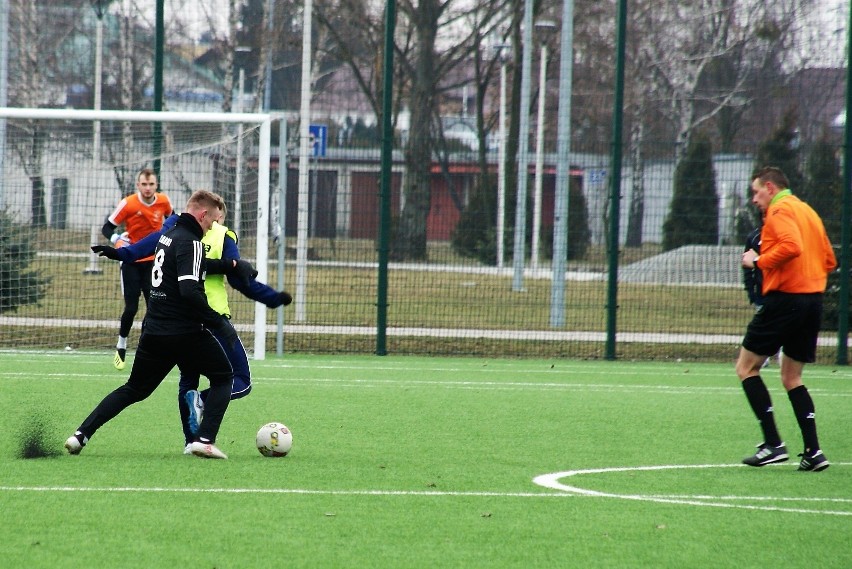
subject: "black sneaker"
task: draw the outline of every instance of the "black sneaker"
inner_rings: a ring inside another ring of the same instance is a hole
[[[831,465],[820,449],[811,454],[803,453],[798,455],[801,459],[798,469],[800,471],[811,471],[818,472],[826,469]]]
[[[753,456],[746,457],[742,460],[743,464],[756,467],[760,467],[769,464],[781,462],[788,460],[787,450],[783,442],[776,447],[761,443],[757,446],[758,450]]]

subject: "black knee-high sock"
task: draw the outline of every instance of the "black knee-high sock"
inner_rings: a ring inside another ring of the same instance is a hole
[[[805,452],[809,454],[820,449],[817,434],[815,418],[815,407],[807,389],[804,384],[789,391],[788,395],[801,431],[805,449]]]
[[[771,398],[769,393],[761,377],[759,375],[749,377],[742,381],[742,385],[749,403],[759,422],[764,436],[764,442],[771,446],[780,446],[782,442],[776,426]]]

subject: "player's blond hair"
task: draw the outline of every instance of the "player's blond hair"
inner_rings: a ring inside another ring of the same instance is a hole
[[[195,190],[187,202],[187,208],[188,210],[194,207],[205,209],[217,208],[221,211],[225,210],[224,200],[219,195],[207,190]]]

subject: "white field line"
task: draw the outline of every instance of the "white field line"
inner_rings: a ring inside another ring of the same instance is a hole
[[[606,339],[606,332],[537,330],[504,330],[443,328],[388,327],[387,335],[397,337],[416,337],[540,341],[565,341],[603,343]],[[621,332],[616,335],[616,341],[629,343],[724,345],[739,346],[743,335],[718,334],[680,334],[631,332]],[[115,320],[94,320],[9,317],[0,317],[0,325],[9,326],[24,326],[82,328],[114,328]],[[373,326],[321,326],[288,324],[283,327],[285,334],[307,334],[330,335],[375,336],[378,330]],[[820,346],[837,346],[837,336],[828,334],[817,339]],[[250,324],[235,324],[235,328],[241,332],[253,332],[254,326]],[[267,333],[277,333],[277,326],[271,324],[266,327]],[[134,329],[141,330],[141,323],[135,322]],[[848,343],[852,347],[852,337]]]
[[[574,375],[590,378],[599,376],[609,378],[623,376],[657,378],[661,377],[689,379],[691,373],[696,382],[714,378],[729,379],[733,378],[736,386],[736,378],[733,365],[712,370],[691,367],[689,363],[673,363],[655,367],[641,366],[635,367],[624,361],[614,363],[608,367],[603,366],[595,368],[588,366],[574,365],[569,361],[560,360],[554,364],[548,364],[548,368],[519,368],[505,367],[498,361],[491,361],[479,367],[462,368],[406,365],[394,366],[371,365],[367,366],[355,366],[341,365],[333,366],[288,364],[267,360],[262,368],[264,372],[273,372],[279,370],[287,374],[289,369],[300,373],[309,370],[333,370],[375,372],[420,373],[455,373],[473,375],[486,374],[490,376],[508,375],[515,376],[531,376],[565,378]],[[806,368],[806,379],[852,380],[852,367],[818,366],[814,364]],[[778,376],[779,369],[776,364],[762,370],[761,375],[768,377]],[[102,355],[98,355],[98,362],[102,361]],[[540,384],[530,382],[530,385]]]
[[[466,389],[501,390],[512,389],[551,390],[628,391],[646,391],[697,393],[707,394],[712,393],[742,393],[741,387],[687,386],[640,385],[614,384],[536,382],[509,382],[450,380],[437,380],[358,378],[310,377],[284,377],[253,374],[252,381],[305,385],[316,385],[334,387],[373,387],[377,386],[400,387],[432,387]],[[116,378],[123,379],[124,375],[106,374],[95,375],[91,374],[58,372],[52,373],[39,373],[35,378],[31,372],[21,371],[0,372],[0,378],[55,379],[84,380],[88,379],[116,381]]]
[[[252,378],[254,383],[262,382],[266,385],[292,385],[352,389],[383,387],[414,388],[431,388],[488,391],[553,391],[576,392],[631,393],[655,393],[665,395],[741,395],[742,389],[737,385],[726,387],[704,386],[695,385],[685,386],[571,383],[510,382],[474,381],[452,381],[404,379],[352,379],[305,377],[284,377],[256,375]],[[19,371],[0,372],[0,378],[25,378],[29,381],[40,379],[61,379],[71,381],[102,381],[114,383],[124,377],[112,374],[42,373],[35,378],[31,372]],[[824,397],[833,398],[837,397],[844,398],[852,397],[852,392],[840,392],[818,388],[809,388],[809,392]]]
[[[286,354],[283,358],[269,359],[251,364],[256,367],[278,370],[322,370],[420,372],[451,372],[477,374],[493,374],[497,373],[517,375],[534,374],[547,374],[560,376],[567,372],[609,376],[620,375],[647,375],[653,377],[690,374],[691,362],[640,362],[635,364],[625,361],[583,363],[578,360],[556,358],[536,360],[489,358],[474,358],[387,356],[355,356],[347,360],[335,360],[326,355],[307,356]],[[36,355],[51,356],[62,355],[69,358],[81,359],[89,358],[82,363],[101,363],[106,351],[91,349],[78,350],[15,348],[0,348],[0,354],[22,355],[26,358]],[[734,366],[698,363],[699,376],[730,377]],[[838,378],[846,368],[832,368],[831,377]],[[763,370],[767,372],[778,371],[778,366],[773,364]],[[715,367],[710,374],[704,368]],[[128,357],[135,353],[130,349]],[[852,380],[852,368],[848,376]],[[808,372],[814,368],[809,365]]]
[[[397,337],[421,337],[471,339],[520,340],[597,342],[606,342],[606,332],[535,330],[502,330],[445,328],[388,327],[387,335]],[[619,333],[616,340],[626,342],[706,344],[730,344],[737,345],[742,339],[741,335],[665,334],[655,333]],[[5,316],[0,318],[0,325],[9,326],[28,326],[96,329],[103,328],[114,328],[115,320],[96,320],[13,317]],[[283,329],[285,334],[307,334],[330,335],[375,336],[377,332],[376,326],[327,326],[286,324]],[[250,324],[235,324],[235,328],[240,332],[253,332],[254,326]],[[267,333],[276,333],[277,325],[266,325]],[[137,330],[141,330],[141,323],[137,322],[132,326]],[[828,345],[836,345],[836,337],[834,342]]]
[[[555,382],[517,382],[421,380],[411,379],[341,379],[337,378],[253,376],[257,381],[315,385],[327,385],[331,387],[359,387],[396,386],[405,388],[418,387],[436,387],[448,389],[460,389],[502,391],[512,390],[608,392],[619,393],[644,393],[653,392],[661,394],[710,395],[714,394],[729,395],[742,395],[742,388],[736,382],[735,377],[732,386],[726,387],[691,385],[678,386],[672,385],[651,385],[607,384]],[[852,392],[844,392],[809,387],[809,392],[822,396],[839,397],[852,397]]]
[[[580,374],[585,377],[646,376],[653,378],[680,376],[686,378],[693,372],[695,377],[733,378],[733,364],[727,366],[686,362],[642,362],[635,364],[625,360],[612,362],[584,363],[569,359],[520,360],[493,358],[458,359],[437,357],[420,359],[414,364],[409,357],[356,356],[351,360],[333,360],[324,355],[318,356],[286,356],[283,358],[270,359],[252,363],[253,368],[273,372],[328,370],[361,371],[368,373],[385,371],[412,374],[431,372],[461,373],[471,375],[486,374],[490,375],[507,374],[514,376],[530,375],[564,377],[570,373]],[[84,363],[102,363],[105,350],[79,350],[0,348],[0,354],[22,355],[26,359],[36,355],[54,357],[58,355]],[[852,369],[844,366],[814,366],[808,366],[807,373],[808,377],[839,379],[852,379]],[[774,362],[761,373],[772,375],[779,372],[778,366]],[[135,352],[129,351],[128,356],[133,356]]]
[[[541,475],[534,478],[533,483],[558,492],[524,492],[409,490],[336,490],[272,488],[181,488],[132,486],[112,487],[80,486],[0,486],[0,492],[33,492],[128,493],[207,494],[256,494],[399,497],[464,497],[513,498],[575,498],[579,497],[608,498],[694,506],[837,516],[852,516],[852,511],[797,508],[764,504],[746,504],[737,502],[817,503],[852,504],[852,498],[767,496],[619,494],[596,491],[563,484],[559,480],[580,475],[687,469],[702,469],[744,467],[740,464],[706,465],[676,465],[606,468],[567,471]],[[835,463],[835,466],[848,466],[852,463]],[[815,474],[802,474],[809,477]]]
[[[194,488],[144,487],[100,487],[78,486],[0,486],[0,492],[83,492],[128,493],[223,494],[282,494],[348,496],[386,496],[467,497],[556,498],[577,497],[563,492],[505,492],[483,491],[443,491],[429,490],[417,491],[395,490],[329,490],[307,489],[267,488]]]
[[[730,386],[710,386],[693,383],[688,385],[631,384],[560,381],[500,381],[478,380],[422,380],[409,377],[387,379],[371,377],[365,378],[312,377],[270,375],[267,368],[261,373],[253,373],[253,381],[268,384],[318,386],[334,388],[411,387],[471,390],[506,391],[569,391],[627,393],[649,393],[684,395],[740,395],[742,390],[731,373],[732,381]],[[0,378],[25,378],[29,380],[46,379],[61,379],[73,381],[104,381],[113,382],[123,377],[112,374],[92,374],[68,372],[39,373],[36,378],[30,371],[0,371]],[[338,367],[349,371],[372,372],[381,369],[387,371],[419,373],[426,371],[422,368],[384,368]],[[809,391],[822,397],[852,397],[852,391],[845,392],[809,386]],[[291,366],[295,370],[304,371],[306,366]],[[618,374],[605,372],[598,375],[612,376]],[[831,374],[834,379],[843,378],[837,374]],[[457,370],[462,373],[480,370]],[[560,373],[547,370],[548,374],[556,375]],[[323,365],[309,369],[324,369]],[[517,371],[505,370],[517,376]],[[568,372],[563,370],[560,375],[564,377]],[[647,375],[658,376],[658,371]],[[637,374],[625,372],[628,376]],[[64,355],[65,351],[55,353]],[[0,349],[0,353],[9,353]],[[578,373],[585,373],[580,368]],[[274,366],[278,368],[289,366]]]
[[[476,276],[507,277],[512,277],[514,273],[512,268],[485,267],[464,265],[452,265],[392,262],[388,264],[388,269],[392,271],[468,274]],[[377,270],[379,266],[378,262],[323,261],[308,261],[307,266],[312,267],[317,267],[351,269]],[[600,271],[574,271],[565,271],[565,280],[572,281],[604,281],[607,273]],[[36,257],[53,258],[76,258],[81,260],[88,260],[93,253],[87,252],[62,252],[38,251]],[[524,276],[532,279],[547,280],[552,279],[552,269],[538,269],[524,268]],[[743,288],[738,282],[734,285],[724,283],[685,283],[692,286],[702,286],[720,288]],[[270,266],[277,266],[277,260],[271,258],[267,260]],[[252,263],[256,263],[256,259],[250,256],[242,258]]]
[[[852,510],[824,510],[738,503],[743,501],[764,502],[791,502],[810,503],[819,502],[835,504],[852,504],[852,498],[814,497],[803,496],[794,498],[766,496],[759,497],[737,496],[629,494],[620,494],[587,489],[563,483],[560,480],[583,475],[688,469],[705,469],[741,467],[748,468],[742,464],[722,464],[706,465],[670,465],[635,467],[603,468],[565,471],[540,475],[534,478],[533,483],[546,488],[563,491],[567,493],[580,496],[605,498],[707,507],[724,508],[839,516],[852,516]],[[801,476],[817,476],[821,474],[807,473],[792,473]],[[834,466],[848,466],[852,463],[833,463]],[[773,465],[769,468],[781,468],[790,465]]]
[[[638,385],[614,384],[518,382],[464,381],[451,381],[403,379],[384,380],[380,379],[351,379],[304,377],[282,377],[253,375],[254,382],[318,386],[325,386],[335,388],[364,388],[381,386],[406,388],[419,387],[433,387],[447,389],[502,391],[534,390],[539,391],[573,391],[627,393],[642,393],[655,392],[660,394],[707,395],[718,394],[722,395],[741,394],[741,387]],[[61,379],[76,381],[104,381],[115,382],[117,378],[124,377],[111,374],[98,375],[74,373],[41,373],[35,378],[31,372],[18,371],[12,372],[0,372],[0,378]],[[831,397],[852,397],[852,392],[844,393],[817,388],[809,388],[809,392]]]

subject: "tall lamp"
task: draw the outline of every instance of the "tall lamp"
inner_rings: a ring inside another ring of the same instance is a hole
[[[540,46],[540,68],[536,147],[535,172],[535,182],[533,200],[533,224],[531,242],[531,261],[530,268],[536,271],[539,267],[542,212],[543,174],[544,166],[544,128],[546,93],[548,46],[547,41],[558,26],[553,20],[538,20],[535,24],[535,29],[539,34]]]
[[[103,18],[106,6],[104,0],[92,0],[92,5],[97,16],[96,31],[95,59],[94,80],[94,103],[93,107],[95,111],[101,110],[102,82],[103,29]],[[95,120],[93,124],[93,160],[98,161],[99,157],[100,140],[101,134],[100,121]]]

